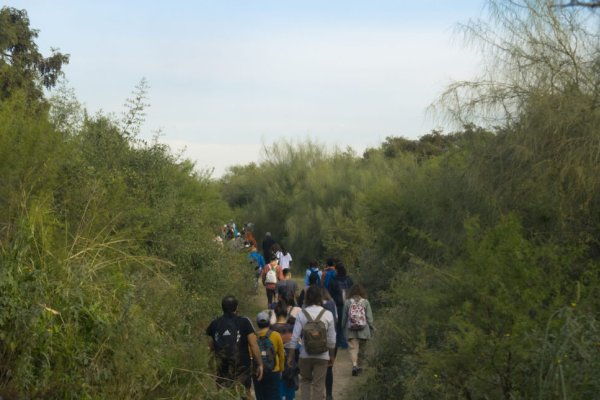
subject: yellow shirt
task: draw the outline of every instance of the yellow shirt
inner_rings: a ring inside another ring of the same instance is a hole
[[[275,352],[276,357],[275,366],[272,372],[282,372],[284,369],[285,355],[284,351],[283,342],[280,334],[275,331],[271,331],[270,338],[273,344]],[[257,335],[261,337],[265,336],[269,328],[263,328],[258,331]]]

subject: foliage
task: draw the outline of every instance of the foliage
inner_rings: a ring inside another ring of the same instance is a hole
[[[62,65],[68,63],[69,56],[54,50],[51,56],[45,57],[40,53],[34,41],[38,35],[38,31],[30,29],[26,10],[19,10],[5,6],[0,9],[0,101],[6,100],[14,91],[22,91],[26,94],[29,101],[37,102],[43,99],[42,88],[50,88],[54,86],[61,74]]]
[[[213,230],[229,213],[225,204],[220,200],[216,186],[208,177],[196,173],[191,162],[175,158],[165,145],[139,143],[122,131],[117,123],[102,115],[91,118],[85,115],[81,125],[71,124],[67,132],[56,130],[67,125],[49,121],[47,114],[29,114],[28,98],[20,91],[0,103],[0,170],[2,174],[0,228],[0,395],[9,398],[164,398],[225,397],[214,393],[203,331],[212,317],[219,313],[221,297],[226,293],[237,293],[243,302],[244,294],[238,289],[250,280],[238,256],[212,244]],[[50,114],[70,118],[74,103],[59,102],[54,107],[67,106]]]

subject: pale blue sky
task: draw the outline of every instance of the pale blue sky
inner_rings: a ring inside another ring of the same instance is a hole
[[[472,77],[478,69],[478,59],[463,47],[452,32],[456,24],[480,16],[484,0],[319,0],[215,0],[211,1],[43,0],[5,0],[4,5],[27,10],[32,27],[39,30],[38,46],[45,55],[52,46],[72,56],[65,73],[78,98],[91,113],[102,110],[119,114],[126,99],[144,76],[150,87],[144,137],[162,129],[162,140],[176,150],[186,146],[185,156],[194,160],[199,168],[215,167],[215,176],[220,176],[228,165],[260,161],[260,148],[280,138],[317,140],[326,145],[351,146],[361,153],[367,146],[377,146],[389,135],[418,138],[434,128],[449,128],[425,114],[427,107],[450,81]]]

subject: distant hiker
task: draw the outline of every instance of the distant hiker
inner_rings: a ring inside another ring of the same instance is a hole
[[[348,346],[342,327],[342,319],[344,303],[348,293],[353,284],[352,278],[347,275],[347,271],[343,262],[338,259],[336,266],[336,275],[329,284],[329,291],[336,305],[338,314],[338,323],[336,327],[337,341],[337,346],[341,348],[346,349]]]
[[[278,261],[277,257],[273,254],[270,261],[264,268],[262,274],[262,282],[265,287],[268,303],[268,308],[271,309],[273,308],[274,304],[273,304],[276,292],[276,285],[278,281],[283,280],[283,275],[281,266],[278,265]]]
[[[291,265],[293,260],[291,254],[287,251],[283,245],[279,245],[279,250],[275,253],[279,260],[279,263],[282,267],[284,271],[287,269],[291,268]]]
[[[343,318],[342,325],[344,329],[344,333],[348,341],[349,345],[352,364],[352,375],[355,376],[362,372],[359,362],[364,359],[364,352],[367,341],[372,338],[374,332],[373,317],[371,306],[367,298],[367,294],[361,284],[354,284],[348,294],[348,298],[345,302],[342,317]]]
[[[332,280],[336,275],[336,264],[337,260],[332,258],[328,258],[326,261],[326,265],[324,270],[322,274],[322,283],[321,281],[322,286],[329,290],[329,285]]]
[[[271,248],[276,242],[272,237],[270,232],[266,232],[265,236],[262,242],[262,246],[263,256],[265,260],[270,261],[272,255]]]
[[[263,373],[263,367],[256,338],[252,324],[248,318],[237,315],[238,300],[233,296],[227,295],[222,300],[221,304],[223,312],[222,316],[212,321],[205,332],[209,337],[209,348],[214,357],[216,365],[217,386],[229,388],[236,384],[242,384],[246,390],[246,399],[251,399],[252,371],[250,353],[256,361],[256,380],[261,381]]]
[[[290,343],[292,336],[294,324],[289,322],[290,318],[288,306],[283,298],[277,304],[274,310],[276,321],[271,323],[271,330],[278,332],[281,335],[284,347],[285,357],[286,362],[285,365],[280,382],[280,396],[287,400],[291,400],[295,399],[295,393],[298,388],[298,377],[296,367],[290,367],[286,364],[289,357],[295,357],[295,347],[291,347]]]
[[[263,375],[261,381],[255,378],[253,382],[255,390],[256,400],[280,400],[280,386],[281,374],[285,366],[284,362],[285,356],[283,342],[280,333],[269,328],[270,322],[270,312],[266,311],[262,311],[257,314],[256,320],[259,330],[256,335],[263,366]]]
[[[305,273],[304,282],[305,287],[308,287],[310,285],[309,280],[310,276],[316,276],[317,278],[317,284],[320,285],[321,283],[321,279],[322,273],[319,268],[317,260],[313,260],[309,262],[309,266],[306,271]]]
[[[297,303],[299,307],[304,308],[305,306],[304,302],[306,294],[306,290],[307,291],[309,287],[314,286],[320,287],[319,283],[320,281],[318,274],[310,274],[309,277],[309,285],[304,287],[304,289],[303,289],[298,297],[298,299]]]
[[[255,238],[254,237],[253,233],[249,230],[244,229],[244,234],[245,246],[250,247],[256,247],[257,243]]]
[[[331,312],[334,317],[335,323],[337,327],[338,316],[335,302],[334,302],[326,288],[322,287],[321,290],[322,300],[322,304],[325,309]],[[329,365],[327,369],[325,384],[326,394],[325,400],[329,400],[333,399],[333,365]],[[334,357],[337,357],[337,342],[334,352]]]
[[[296,282],[292,278],[292,273],[290,269],[285,269],[282,267],[283,280],[277,282],[276,286],[276,290],[277,298],[291,298],[295,299],[297,296],[298,287]]]
[[[286,321],[291,324],[294,324],[298,314],[301,312],[301,308],[297,306],[294,298],[290,297],[284,297],[280,296],[276,306],[284,307],[287,313],[286,316]],[[276,317],[273,313],[271,319],[271,325],[275,324],[277,321]]]
[[[325,378],[328,365],[333,365],[335,358],[335,324],[333,314],[322,307],[321,288],[315,285],[309,287],[306,292],[306,306],[298,316],[294,328],[290,347],[296,347],[301,339],[303,342],[298,363],[300,371],[300,388],[302,400],[322,400],[325,394]],[[294,360],[290,357],[288,361],[288,367],[294,367]]]
[[[256,294],[258,290],[258,281],[263,271],[265,265],[265,261],[262,255],[257,251],[256,246],[252,246],[249,253],[248,258],[251,265],[254,269],[255,274],[254,291]]]

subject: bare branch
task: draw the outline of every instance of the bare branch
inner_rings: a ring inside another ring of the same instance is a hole
[[[589,1],[575,0],[570,0],[569,3],[562,3],[554,5],[556,7],[579,7],[596,8],[600,7],[600,0]]]

